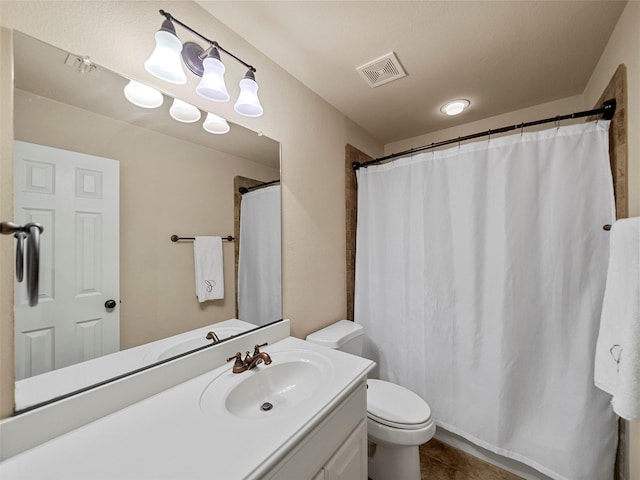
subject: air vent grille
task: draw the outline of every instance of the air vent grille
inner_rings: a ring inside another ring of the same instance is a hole
[[[365,80],[369,86],[373,88],[403,77],[407,75],[403,69],[394,53],[392,52],[383,56],[357,68],[356,70]]]

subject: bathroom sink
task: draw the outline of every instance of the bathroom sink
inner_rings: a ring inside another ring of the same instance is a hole
[[[203,392],[200,401],[201,409],[207,413],[220,412],[222,409],[233,416],[245,419],[259,419],[283,413],[302,405],[315,396],[317,392],[333,375],[333,366],[327,358],[317,352],[304,350],[296,350],[270,353],[273,362],[269,365],[261,364],[252,370],[237,374],[231,373],[231,364],[229,364],[227,371],[212,381]]]

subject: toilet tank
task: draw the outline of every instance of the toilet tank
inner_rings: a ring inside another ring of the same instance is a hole
[[[306,337],[307,341],[348,353],[360,356],[362,355],[363,339],[363,327],[348,320],[341,320],[322,329],[312,333]]]

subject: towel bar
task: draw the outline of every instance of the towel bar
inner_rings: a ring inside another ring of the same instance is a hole
[[[170,238],[172,242],[176,242],[184,240],[193,241],[195,240],[195,237],[180,237],[174,234]],[[234,237],[230,235],[229,236],[220,238],[224,241],[226,241],[230,242],[234,241]]]

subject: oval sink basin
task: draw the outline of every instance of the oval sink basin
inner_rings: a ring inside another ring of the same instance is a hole
[[[220,412],[221,407],[232,415],[243,419],[260,419],[289,411],[311,399],[332,374],[332,366],[328,359],[315,352],[309,351],[288,351],[269,353],[273,361],[270,365],[261,364],[252,370],[237,374],[228,372],[218,377],[208,385],[201,397],[201,409],[208,413]]]

